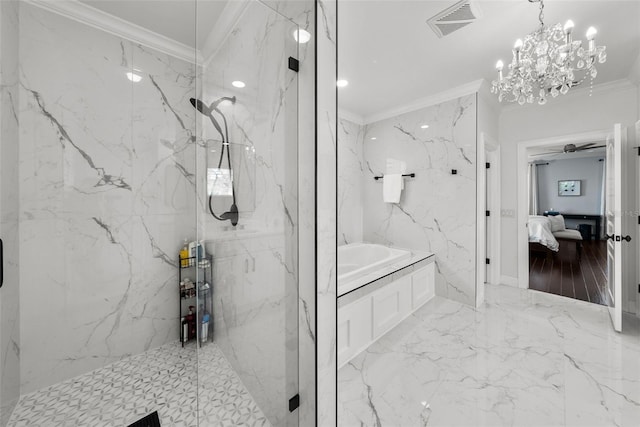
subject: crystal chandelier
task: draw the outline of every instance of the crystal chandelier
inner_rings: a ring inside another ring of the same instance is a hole
[[[584,82],[588,77],[592,81],[597,76],[596,61],[603,64],[606,60],[605,46],[596,46],[595,37],[598,31],[592,26],[586,32],[588,47],[584,48],[581,41],[574,41],[571,34],[575,24],[569,19],[563,27],[559,23],[550,27],[544,26],[544,7],[543,0],[528,0],[540,3],[539,28],[526,36],[524,40],[518,39],[514,45],[512,62],[508,66],[508,75],[503,76],[503,61],[497,61],[498,79],[492,82],[492,93],[498,94],[499,101],[516,102],[522,105],[536,101],[541,105],[545,104],[549,95],[555,98],[560,94],[566,94],[570,88]]]

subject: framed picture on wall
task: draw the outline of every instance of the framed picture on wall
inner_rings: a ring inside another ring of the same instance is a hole
[[[558,182],[558,196],[581,196],[581,180],[563,180]]]

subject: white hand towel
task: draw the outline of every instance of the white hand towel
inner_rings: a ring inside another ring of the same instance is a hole
[[[383,182],[383,199],[385,203],[399,203],[402,189],[402,183],[403,179],[401,174],[388,174],[384,175]]]

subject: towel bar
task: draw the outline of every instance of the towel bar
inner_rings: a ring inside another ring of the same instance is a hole
[[[408,174],[404,174],[401,176],[405,177],[409,177],[414,178],[416,176],[415,173],[412,173]],[[374,176],[374,178],[376,181],[384,178],[384,176]]]

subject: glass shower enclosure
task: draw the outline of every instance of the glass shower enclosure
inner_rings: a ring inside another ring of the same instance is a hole
[[[213,254],[214,340],[272,425],[297,425],[297,413],[289,411],[288,401],[298,393],[298,129],[298,79],[295,64],[298,57],[298,44],[293,36],[298,26],[259,1],[240,3],[234,13],[238,18],[220,43],[200,46],[203,54],[198,91],[200,98],[194,102],[199,113],[197,120],[201,142],[198,146],[198,225],[207,253]],[[204,375],[200,375],[200,402],[206,408],[210,389]],[[207,349],[202,347],[199,356],[199,366],[206,372],[210,371],[205,362]]]
[[[52,2],[10,0],[0,2],[0,235],[3,245],[3,284],[0,290],[0,427],[18,425],[128,425],[146,416],[157,416],[162,425],[216,426],[225,423],[298,426],[298,286],[299,282],[298,121],[297,25],[272,8],[278,2],[189,0],[106,2],[102,1]],[[210,261],[184,269],[179,256],[185,242],[195,248],[190,256]]]

